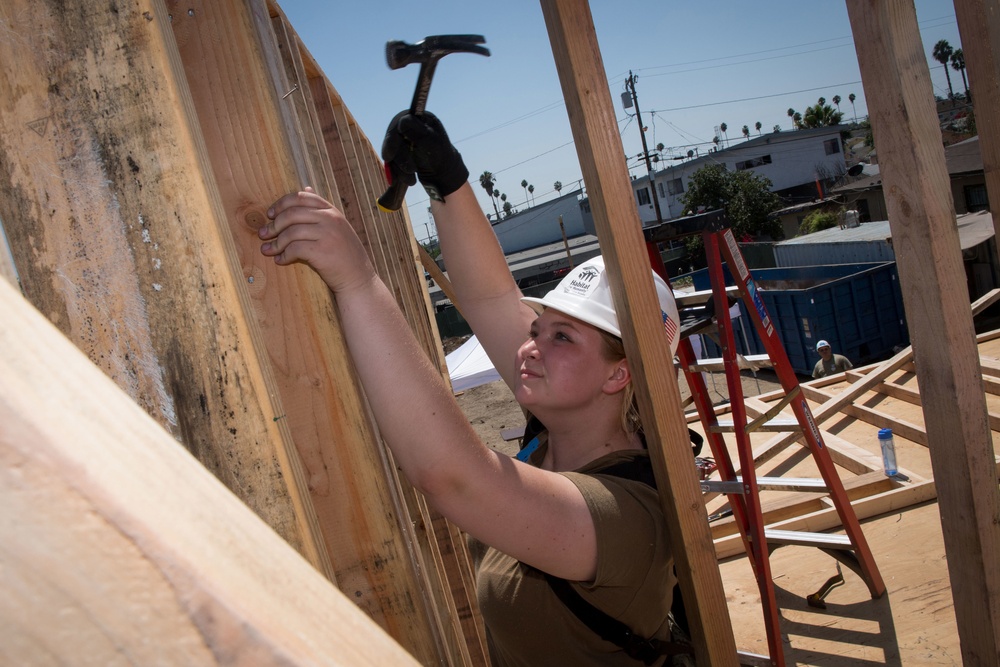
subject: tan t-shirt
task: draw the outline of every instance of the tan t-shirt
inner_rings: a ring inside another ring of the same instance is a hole
[[[668,614],[676,581],[667,530],[656,491],[644,483],[607,475],[585,473],[638,457],[649,457],[645,451],[634,450],[611,453],[573,472],[562,473],[581,489],[597,528],[598,556],[597,574],[593,582],[572,584],[579,594],[591,604],[625,624],[642,636],[669,640]],[[603,640],[585,626],[556,596],[541,573],[492,548],[487,548],[477,566],[477,596],[486,626],[490,653],[494,667],[573,665],[641,665],[614,644]]]

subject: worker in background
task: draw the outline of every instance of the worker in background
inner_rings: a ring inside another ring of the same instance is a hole
[[[269,223],[260,229],[261,252],[282,266],[302,261],[312,267],[335,293],[346,341],[383,437],[408,479],[439,511],[483,546],[476,560],[478,602],[484,618],[493,665],[643,665],[690,665],[690,648],[671,641],[674,628],[668,617],[676,582],[671,544],[656,490],[646,482],[600,471],[616,466],[638,466],[651,471],[607,275],[600,257],[580,265],[543,298],[523,298],[468,180],[469,172],[436,116],[402,113],[389,124],[382,155],[412,185],[418,177],[429,193],[443,253],[463,314],[529,419],[530,444],[514,459],[490,449],[477,437],[440,374],[414,338],[389,289],[379,280],[364,248],[343,213],[309,189],[283,196],[268,210]],[[664,343],[676,350],[677,311],[669,288],[655,276],[665,326]],[[623,627],[604,638],[578,616],[582,606]],[[570,603],[556,591],[569,589]]]
[[[830,344],[825,340],[821,340],[816,344],[816,349],[821,358],[815,365],[812,374],[812,378],[819,378],[847,371],[854,367],[852,364],[845,356],[833,353]]]

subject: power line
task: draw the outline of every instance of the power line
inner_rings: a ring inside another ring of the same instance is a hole
[[[715,69],[732,66],[749,64],[790,57],[854,46],[850,43],[830,47],[773,56],[731,63],[725,63],[669,72],[646,74],[649,77],[656,77]],[[641,73],[645,70],[639,70]]]
[[[663,113],[729,104],[771,98],[789,95],[828,89],[834,87],[860,84],[863,83],[860,80],[843,83],[833,84],[811,88],[772,94],[744,98],[733,100],[721,101],[666,109],[656,110],[652,113]]]
[[[844,40],[850,40],[853,46],[853,35],[844,35],[844,36],[757,51],[672,64],[644,68],[636,71],[643,72],[651,70],[688,66],[759,55],[767,53]],[[952,14],[919,21],[918,25],[922,31],[956,23],[956,17]],[[833,47],[828,47],[778,56],[776,58],[807,54],[847,46],[846,44]],[[723,64],[723,66],[746,64],[775,58],[766,58],[757,60],[741,61]],[[625,74],[621,73],[612,80],[616,83],[625,78]],[[648,76],[661,76],[672,73],[681,73],[680,71],[658,74],[648,74]],[[683,71],[699,71],[698,69]],[[935,25],[927,25],[935,22]]]

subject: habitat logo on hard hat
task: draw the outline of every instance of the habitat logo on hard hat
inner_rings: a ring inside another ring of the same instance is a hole
[[[575,274],[571,274],[568,278],[561,286],[565,292],[575,294],[582,297],[586,297],[591,290],[595,288],[598,283],[594,280],[599,277],[601,273],[597,267],[584,265]]]

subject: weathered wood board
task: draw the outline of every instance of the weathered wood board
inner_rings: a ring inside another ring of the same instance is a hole
[[[232,246],[197,125],[193,124],[185,82],[177,76],[175,47],[166,12],[159,3],[110,11],[82,2],[72,7],[46,2],[4,2],[0,17],[12,39],[0,40],[0,60],[18,67],[5,67],[0,78],[0,214],[25,295],[136,401],[253,509],[324,572],[331,573],[287,425],[280,397],[270,389],[270,367],[258,357],[259,337],[234,259]]]
[[[18,354],[2,355],[0,366],[0,590],[0,663],[11,665],[129,664],[212,665],[414,665],[419,664],[226,488],[47,321],[9,284],[0,280],[0,308],[4,313],[0,344]]]

